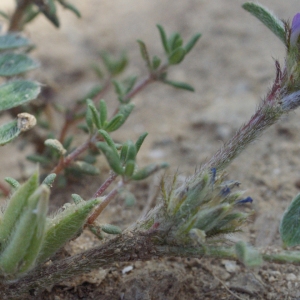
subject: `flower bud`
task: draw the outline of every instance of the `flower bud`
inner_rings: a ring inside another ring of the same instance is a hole
[[[292,46],[296,46],[299,38],[300,30],[300,13],[297,13],[294,17],[292,21],[291,32],[290,39],[290,43]]]

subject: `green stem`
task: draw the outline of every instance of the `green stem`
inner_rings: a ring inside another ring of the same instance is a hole
[[[263,258],[263,260],[272,263],[283,264],[287,264],[300,265],[300,251],[282,251],[278,253],[274,253],[262,254]]]

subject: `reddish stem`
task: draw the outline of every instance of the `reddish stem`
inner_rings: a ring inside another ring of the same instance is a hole
[[[60,160],[58,164],[50,173],[53,173],[58,174],[82,153],[89,148],[89,146],[92,140],[95,136],[86,141],[86,142],[77,148],[66,157],[64,159]]]
[[[5,197],[8,197],[10,193],[10,189],[7,188],[4,184],[0,182],[0,189]]]
[[[100,187],[97,191],[93,196],[93,198],[96,198],[102,195],[103,193],[117,177],[118,175],[116,173],[112,173]]]
[[[118,187],[114,188],[105,198],[99,205],[95,210],[92,215],[88,218],[87,223],[88,224],[93,224],[96,219],[101,213],[105,208],[118,193],[120,186],[121,188],[123,184],[124,183],[120,182]]]
[[[139,82],[128,94],[124,96],[123,101],[127,101],[133,97],[151,83],[159,79],[162,73],[166,70],[167,66],[162,66],[156,73],[150,74],[144,79]],[[78,156],[88,148],[91,140],[89,140],[79,147],[66,157],[63,161],[59,162],[57,166],[52,170],[52,173],[58,174],[67,166]],[[79,104],[76,106],[70,114],[70,117],[66,119],[65,123],[61,132],[59,140],[62,142],[66,135],[68,129],[73,120],[72,119],[76,110],[80,108]],[[106,83],[104,89],[93,99],[101,99],[106,92],[109,87],[112,78],[109,78]],[[116,114],[118,110],[114,111],[114,115]]]
[[[124,96],[123,101],[125,102],[132,98],[133,97],[139,92],[145,88],[146,86],[155,81],[155,78],[151,75],[148,76],[148,77],[140,81],[128,94]]]
[[[70,112],[69,110],[66,114],[65,121],[59,136],[59,141],[62,142],[65,140],[67,133],[70,127],[74,125],[76,123],[82,120],[84,118],[80,118],[74,119],[74,116],[79,110],[82,106],[82,103],[76,103],[76,104]],[[93,99],[94,102],[96,102],[103,98],[103,97],[107,92],[111,84],[111,77],[109,77],[106,81],[103,88]]]

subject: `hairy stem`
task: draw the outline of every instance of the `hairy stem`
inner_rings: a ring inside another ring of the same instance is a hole
[[[107,268],[116,263],[121,262],[143,260],[149,260],[154,258],[175,256],[178,257],[200,258],[204,256],[208,258],[228,259],[237,260],[237,256],[233,247],[211,246],[199,247],[187,246],[162,245],[157,243],[158,239],[154,232],[146,234],[139,232],[134,232],[130,234],[124,234],[109,241],[97,247],[87,250],[80,254],[47,264],[42,267],[32,271],[17,281],[11,282],[2,282],[0,292],[0,299],[13,299],[22,298],[30,292],[32,296],[60,281],[88,272],[96,268]],[[288,263],[300,265],[300,252],[283,251],[272,254],[261,251],[263,259],[266,261],[276,263]]]
[[[99,188],[93,196],[93,198],[95,198],[100,197],[103,193],[111,184],[116,178],[118,175],[116,173],[112,173],[106,180]]]
[[[46,288],[58,282],[89,271],[96,268],[107,268],[117,262],[121,262],[143,260],[149,260],[153,258],[168,256],[197,257],[201,257],[205,254],[203,248],[198,249],[194,248],[183,247],[155,246],[152,240],[153,235],[147,235],[139,233],[123,235],[111,240],[104,244],[95,248],[86,251],[82,253],[53,263],[33,271],[21,278],[16,282],[10,282],[2,283],[0,294],[0,299],[15,299],[24,297],[30,291],[31,295],[35,295]],[[223,254],[223,258],[234,258],[233,252],[228,248],[227,253],[224,247]],[[212,249],[211,255],[217,254]]]
[[[245,148],[260,136],[261,136],[264,130],[265,130],[278,121],[284,112],[285,111],[281,110],[276,106],[268,105],[267,103],[263,103],[261,106],[251,118],[248,123],[242,126],[233,137],[229,141],[225,143],[223,147],[218,150],[215,154],[202,168],[214,168],[218,171],[224,170]]]

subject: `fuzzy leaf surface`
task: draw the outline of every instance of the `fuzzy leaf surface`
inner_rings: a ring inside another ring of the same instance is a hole
[[[292,201],[290,205],[285,212],[281,221],[279,230],[280,232],[281,239],[284,245],[288,247],[297,246],[295,245],[300,245],[300,217],[299,219],[300,211],[300,194],[298,194]]]
[[[41,88],[39,83],[33,81],[23,80],[17,80],[11,81],[0,85],[0,111],[6,110],[20,105],[30,101],[36,98],[40,92]]]
[[[0,146],[2,146],[10,142],[17,137],[20,133],[21,132],[17,125],[17,121],[12,121],[10,122],[5,124],[1,126],[0,127]]]
[[[285,32],[285,28],[284,23],[273,14],[273,13],[263,6],[257,3],[249,2],[245,2],[242,6],[245,10],[249,12],[258,19],[276,35],[284,44],[286,43]]]
[[[11,34],[0,35],[0,51],[3,50],[15,49],[17,48],[24,47],[32,45],[32,43],[27,39],[26,38],[14,33],[9,33]]]
[[[43,244],[38,258],[38,262],[40,263],[48,259],[54,254],[68,241],[72,238],[80,231],[84,224],[87,218],[95,206],[100,203],[101,199],[98,198],[87,201],[81,202],[78,204],[69,204],[65,209],[65,210],[55,216],[53,219],[49,220],[46,228],[46,232]]]
[[[12,76],[26,72],[36,68],[39,66],[37,62],[28,56],[24,54],[9,53],[5,53],[5,54],[0,55],[0,76]]]

